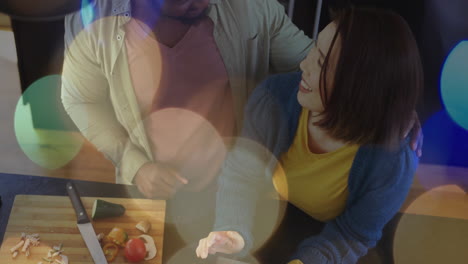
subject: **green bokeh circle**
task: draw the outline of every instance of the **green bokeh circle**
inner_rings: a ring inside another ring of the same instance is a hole
[[[61,75],[49,75],[38,80],[28,87],[17,103],[14,120],[14,126],[16,138],[19,145],[22,150],[30,160],[42,167],[50,170],[61,168],[73,159],[81,149],[84,139],[77,131],[75,127],[64,110],[60,98]]]

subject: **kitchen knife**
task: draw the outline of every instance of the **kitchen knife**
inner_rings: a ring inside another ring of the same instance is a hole
[[[93,259],[95,264],[108,264],[105,256],[97,239],[96,234],[89,218],[83,205],[75,186],[72,182],[68,182],[66,186],[68,194],[77,216],[77,225],[80,232]]]

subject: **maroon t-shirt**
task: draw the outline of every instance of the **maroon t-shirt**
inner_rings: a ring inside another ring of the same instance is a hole
[[[225,138],[232,137],[235,130],[235,121],[232,96],[226,70],[213,36],[213,24],[210,18],[206,18],[191,26],[185,35],[174,47],[170,48],[160,43],[148,34],[142,23],[133,19],[127,24],[126,47],[132,81],[138,103],[145,121],[146,132],[151,143],[154,156],[157,162],[161,162],[179,170],[182,176],[190,180],[189,189],[198,189],[210,182],[217,173],[224,158],[226,150],[224,142]]]

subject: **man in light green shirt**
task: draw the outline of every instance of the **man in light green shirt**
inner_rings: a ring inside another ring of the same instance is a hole
[[[85,137],[93,143],[116,167],[116,183],[131,184],[135,183],[146,197],[170,197],[178,188],[174,185],[174,190],[161,190],[157,188],[161,181],[174,181],[174,175],[158,164],[152,152],[142,121],[141,114],[132,85],[125,43],[126,34],[124,27],[132,17],[151,22],[152,6],[157,6],[157,0],[112,0],[97,0],[94,6],[94,19],[90,24],[85,23],[85,12],[77,13],[67,16],[65,22],[66,33],[65,38],[66,48],[63,72],[62,100],[66,110]],[[166,0],[161,13],[170,23],[160,23],[161,27],[170,27],[179,20],[189,19],[194,16],[207,15],[214,25],[213,35],[226,69],[232,94],[237,129],[242,127],[243,109],[249,95],[259,82],[272,73],[295,71],[311,47],[312,41],[290,21],[281,5],[275,0]],[[155,33],[165,30],[156,26]],[[204,11],[195,15],[197,8]]]

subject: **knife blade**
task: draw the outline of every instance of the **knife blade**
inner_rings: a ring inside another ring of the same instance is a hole
[[[96,234],[89,218],[83,205],[75,186],[72,182],[68,182],[66,186],[67,191],[74,209],[77,216],[77,224],[78,228],[87,247],[93,259],[95,264],[106,264],[108,263],[99,243],[97,239]]]

